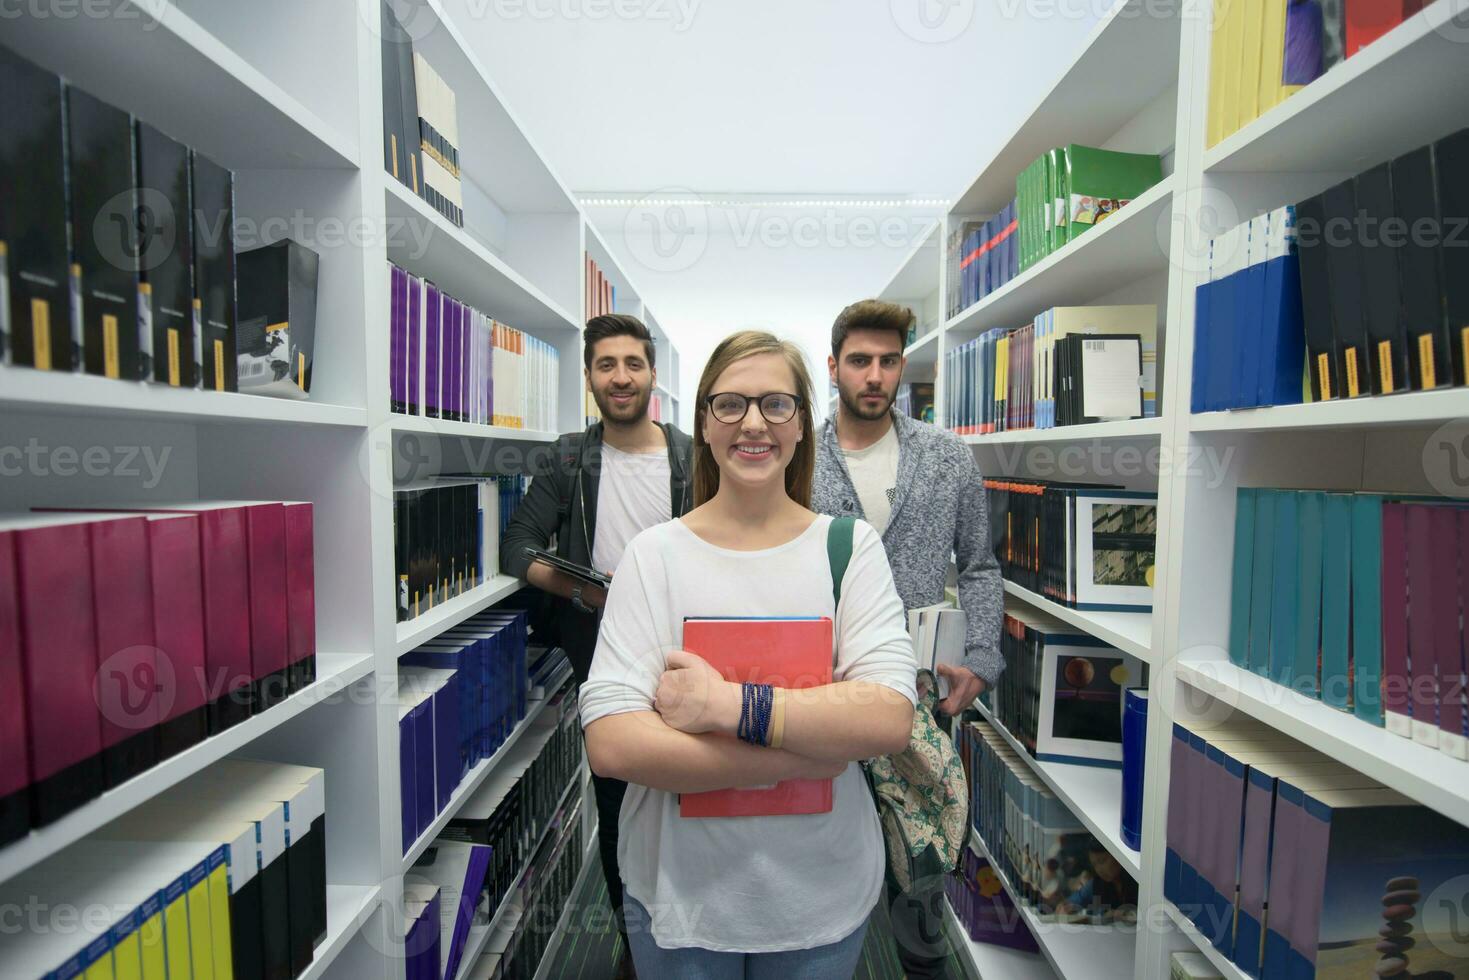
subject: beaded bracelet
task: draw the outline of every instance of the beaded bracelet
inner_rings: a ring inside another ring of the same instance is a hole
[[[765,746],[769,744],[774,700],[774,688],[770,685],[743,683],[742,688],[742,707],[740,719],[737,729],[737,737],[751,744]]]

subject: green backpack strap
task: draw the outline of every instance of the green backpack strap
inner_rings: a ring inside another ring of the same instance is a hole
[[[852,555],[855,524],[855,517],[834,517],[829,524],[827,539],[827,549],[831,574],[834,603],[839,605],[843,578]]]

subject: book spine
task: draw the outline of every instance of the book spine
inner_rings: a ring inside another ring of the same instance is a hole
[[[88,523],[92,571],[96,644],[94,672],[100,712],[104,775],[108,789],[120,785],[158,762],[157,729],[160,723],[152,587],[149,566],[147,519],[138,517]]]
[[[157,670],[161,685],[171,677],[173,696],[163,700],[160,719],[159,756],[165,759],[203,740],[208,734],[208,701],[205,622],[200,543],[199,517],[186,513],[148,521],[153,608],[157,650]]]
[[[27,704],[22,673],[22,650],[20,629],[19,586],[17,577],[15,536],[13,532],[0,531],[0,846],[25,836],[30,828],[30,805],[31,771],[29,759]]]

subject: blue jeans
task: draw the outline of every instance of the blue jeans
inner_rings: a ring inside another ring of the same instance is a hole
[[[679,980],[851,980],[860,957],[867,928],[866,922],[846,937],[833,943],[811,949],[763,953],[733,953],[694,948],[665,949],[657,945],[651,932],[649,913],[635,898],[625,894],[624,903],[628,936],[636,970],[640,977]]]

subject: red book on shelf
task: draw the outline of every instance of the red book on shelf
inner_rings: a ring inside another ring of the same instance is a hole
[[[15,565],[15,545],[12,533],[0,529],[0,846],[24,835],[30,826],[28,739],[22,672],[17,579]]]
[[[202,583],[199,518],[192,514],[148,514],[148,525],[154,623],[160,684],[164,685],[160,706],[161,724],[159,742],[159,758],[169,757],[203,740],[208,734],[208,702],[204,602]]]
[[[1384,502],[1382,514],[1381,557],[1381,583],[1383,654],[1381,696],[1387,730],[1411,738],[1413,711],[1409,696],[1408,643],[1408,601],[1406,504]]]
[[[284,504],[286,541],[286,596],[288,656],[292,693],[314,682],[316,678],[316,636],[314,570],[314,511],[311,502],[292,502]]]
[[[727,681],[769,684],[788,689],[803,689],[832,683],[833,651],[833,625],[829,617],[806,619],[687,619],[684,625],[683,647],[708,661]],[[730,789],[680,795],[681,817],[726,817],[813,814],[830,812],[832,805],[832,779],[787,780],[770,787]]]
[[[1349,57],[1357,53],[1361,48],[1382,36],[1421,8],[1422,4],[1416,0],[1351,0],[1345,7],[1345,56]]]
[[[115,787],[153,766],[158,760],[159,688],[148,542],[148,521],[142,516],[93,521],[89,525],[96,638],[95,698],[100,711],[104,774],[108,788]]]
[[[87,517],[51,515],[12,519],[0,527],[11,535],[15,550],[20,619],[21,659],[32,784],[32,814],[34,826],[47,825],[100,794],[103,788],[101,722],[92,686],[97,666],[91,566]]]

